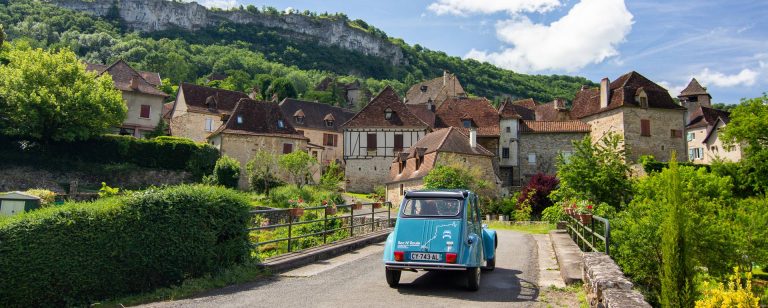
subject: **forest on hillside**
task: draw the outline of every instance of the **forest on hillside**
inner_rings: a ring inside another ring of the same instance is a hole
[[[333,103],[341,101],[339,89],[333,87],[327,91],[315,91],[315,85],[326,77],[336,77],[339,85],[359,80],[364,88],[375,94],[389,84],[402,94],[414,83],[439,76],[446,70],[457,75],[471,95],[484,96],[498,102],[502,97],[523,98],[531,97],[544,103],[558,97],[572,99],[582,84],[594,84],[583,77],[532,75],[520,74],[473,60],[449,56],[442,52],[429,50],[418,45],[410,46],[400,39],[390,38],[382,31],[360,20],[350,20],[343,14],[317,14],[307,11],[299,13],[319,18],[345,19],[348,25],[387,39],[401,47],[407,64],[393,66],[389,60],[334,47],[320,46],[317,42],[292,40],[281,30],[249,25],[226,23],[192,32],[176,29],[150,33],[139,33],[126,30],[116,12],[105,18],[97,18],[34,0],[19,0],[0,6],[0,18],[10,39],[40,48],[53,49],[67,48],[73,50],[85,62],[108,64],[122,58],[138,69],[159,72],[166,81],[166,92],[174,92],[172,86],[184,81],[247,92],[256,85],[261,86],[262,95],[268,95],[266,85],[276,84],[289,85],[297,97]],[[228,78],[208,84],[207,77],[214,73],[223,74]],[[272,8],[262,8],[260,12],[271,14],[285,14]],[[244,10],[259,10],[250,6]]]

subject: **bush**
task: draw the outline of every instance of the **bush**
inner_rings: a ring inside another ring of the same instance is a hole
[[[748,308],[756,308],[760,307],[759,302],[759,297],[752,292],[751,273],[746,272],[746,277],[744,285],[742,285],[740,272],[737,266],[733,274],[729,279],[728,287],[726,288],[720,283],[716,288],[705,290],[701,299],[695,302],[695,308],[739,307]]]
[[[237,188],[239,180],[240,174],[240,163],[236,160],[228,156],[224,155],[216,161],[216,162],[211,179],[212,183],[216,185],[221,185],[225,187],[232,188]]]
[[[321,176],[319,185],[325,189],[334,190],[339,189],[339,183],[344,180],[344,169],[335,162],[331,162],[325,171],[325,173]]]
[[[4,306],[14,307],[47,305],[54,306],[86,305],[101,300],[178,284],[184,279],[206,275],[243,261],[249,257],[247,225],[249,217],[247,200],[233,191],[215,187],[182,185],[163,189],[154,189],[119,197],[101,199],[92,203],[71,203],[11,217],[0,221],[0,293]]]
[[[537,191],[533,190],[529,191],[527,195],[521,193],[518,199],[523,201],[517,203],[517,207],[514,212],[514,221],[531,221],[531,214],[532,210],[531,201],[536,192]]]
[[[288,200],[300,198],[304,200],[310,207],[320,206],[323,200],[332,201],[337,204],[344,204],[344,199],[338,192],[319,188],[311,186],[305,186],[299,187],[295,185],[286,185],[272,189],[269,194],[271,206],[280,208],[284,208],[288,206]]]
[[[41,207],[46,207],[50,206],[54,203],[56,195],[57,194],[52,191],[43,189],[31,189],[24,192],[27,194],[38,197],[41,199]]]
[[[553,204],[549,197],[550,193],[558,187],[560,181],[554,176],[547,175],[542,173],[538,173],[533,176],[527,185],[523,188],[519,197],[518,198],[518,203],[522,203],[526,198],[530,198],[530,203],[532,210],[531,214],[536,217],[541,216],[542,211]],[[531,191],[536,192],[529,196]]]
[[[542,211],[542,220],[553,224],[565,220],[567,215],[565,213],[562,206],[558,205],[553,205],[546,208]]]

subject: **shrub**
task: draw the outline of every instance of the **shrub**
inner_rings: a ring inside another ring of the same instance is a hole
[[[56,195],[57,194],[52,191],[43,189],[31,189],[24,192],[27,194],[41,198],[41,207],[46,207],[50,206],[54,203]]]
[[[527,195],[519,194],[522,196],[526,196],[522,201],[517,203],[517,207],[514,213],[514,221],[530,221],[531,219],[532,206],[531,205],[531,200],[537,191],[533,190],[529,191]],[[520,200],[519,196],[517,200]]]
[[[275,175],[278,169],[277,162],[277,157],[272,153],[268,151],[260,149],[254,153],[253,158],[248,162],[246,166],[248,177],[249,187],[253,190],[259,192],[268,193],[270,189],[281,185],[281,182]]]
[[[108,197],[112,197],[118,195],[120,190],[119,188],[115,188],[108,186],[107,186],[105,182],[102,182],[98,193],[99,197],[103,198]]]
[[[532,210],[532,215],[536,217],[540,216],[543,210],[553,204],[549,197],[550,193],[558,187],[560,181],[554,176],[539,173],[534,175],[526,186],[522,190],[517,203],[521,203],[528,197],[530,192],[532,191],[536,192],[530,196],[530,203]]]
[[[566,220],[566,215],[561,205],[553,205],[546,208],[542,211],[542,220],[551,223],[555,223]]]
[[[222,269],[247,259],[249,254],[247,226],[249,217],[247,200],[233,191],[215,187],[182,185],[163,189],[153,189],[124,196],[101,199],[92,203],[69,203],[59,207],[52,207],[0,220],[0,296],[3,300],[3,305],[12,307],[48,305],[53,306],[84,306],[98,300],[142,292],[179,283],[186,278],[199,277]]]
[[[716,288],[705,290],[701,299],[695,302],[695,308],[739,307],[746,308],[756,308],[760,307],[759,302],[759,298],[752,293],[751,277],[751,273],[747,272],[745,284],[742,285],[740,272],[737,266],[734,270],[734,275],[730,276],[727,289],[720,283]]]
[[[304,151],[296,151],[291,153],[281,155],[278,159],[278,164],[281,170],[287,174],[288,176],[296,185],[301,186],[305,184],[307,179],[311,177],[311,170],[314,165],[317,164],[317,160]]]
[[[225,187],[232,188],[237,188],[239,180],[240,172],[240,163],[236,160],[228,156],[224,155],[216,161],[216,162],[211,179],[212,183],[216,185],[221,185]]]
[[[338,192],[323,189],[311,186],[305,186],[299,187],[295,185],[286,185],[272,189],[269,194],[271,205],[275,207],[284,208],[288,206],[288,200],[295,199],[302,199],[311,207],[320,206],[323,200],[332,201],[337,204],[344,204],[344,199]]]

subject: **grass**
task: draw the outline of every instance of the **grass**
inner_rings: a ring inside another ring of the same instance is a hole
[[[181,285],[158,289],[149,292],[93,304],[92,307],[118,307],[131,306],[160,301],[164,301],[177,300],[193,296],[199,293],[224,287],[231,285],[249,282],[270,274],[256,264],[255,260],[244,264],[234,266],[212,275],[207,275],[203,277],[185,280]]]
[[[345,192],[344,195],[345,195],[360,201],[364,203],[372,202],[374,201],[368,198],[368,194],[360,193]]]
[[[522,224],[498,222],[489,222],[487,226],[491,229],[496,229],[511,230],[525,233],[536,234],[546,234],[551,231],[556,229],[556,225],[544,223],[540,224],[528,224],[522,223]]]
[[[582,283],[578,283],[576,284],[570,285],[563,287],[550,286],[543,289],[540,295],[539,301],[546,304],[546,307],[573,307],[588,308],[590,307],[586,299],[586,293]]]

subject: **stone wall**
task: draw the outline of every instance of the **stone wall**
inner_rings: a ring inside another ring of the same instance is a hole
[[[347,183],[346,186],[347,191],[353,192],[368,193],[373,192],[374,186],[381,185],[388,181],[391,164],[394,158],[392,157],[374,157],[366,159],[349,159],[346,161],[345,174]]]
[[[193,112],[181,112],[175,111],[173,117],[170,121],[170,127],[172,136],[187,138],[197,142],[207,142],[207,138],[213,131],[205,131],[205,123],[206,119],[212,119],[212,130],[215,130],[224,124],[220,116],[215,114],[209,114]]]
[[[596,142],[606,135],[611,132],[624,136],[624,119],[623,112],[624,108],[619,108],[617,109],[607,111],[581,119],[582,121],[591,125],[591,130],[590,135],[593,142]]]
[[[584,265],[583,272],[584,287],[587,293],[587,299],[591,307],[619,308],[632,307],[652,307],[645,300],[643,295],[640,292],[633,290],[633,283],[626,278],[616,263],[607,254],[596,252],[585,252],[583,256]]]
[[[312,129],[304,127],[297,127],[295,129],[304,131],[304,136],[310,139],[310,143],[323,146],[324,148],[318,159],[319,162],[324,165],[328,165],[332,162],[338,159],[342,165],[343,163],[343,134],[339,132]],[[324,138],[324,134],[330,134],[335,135],[337,139],[336,146],[328,146],[323,143]]]
[[[277,156],[282,154],[284,144],[293,144],[293,151],[300,151],[305,150],[307,145],[306,140],[301,139],[271,136],[243,135],[223,133],[217,136],[217,142],[222,155],[226,155],[239,161],[241,166],[240,178],[238,184],[240,189],[248,189],[247,171],[246,168],[248,162],[253,156],[256,151],[263,150],[270,152]],[[319,170],[314,170],[315,179],[319,178]],[[291,180],[283,176],[283,180]]]
[[[138,168],[127,171],[103,170],[61,171],[54,171],[22,166],[20,167],[3,166],[0,170],[0,191],[22,191],[37,188],[45,189],[60,193],[68,193],[67,188],[72,181],[77,181],[81,191],[86,188],[91,189],[100,187],[103,181],[109,186],[125,189],[142,189],[150,186],[173,185],[195,182],[189,172]]]
[[[413,180],[396,183],[391,183],[386,185],[387,192],[386,195],[386,201],[393,203],[393,207],[399,206],[401,204],[403,197],[400,192],[401,192],[401,184],[402,186],[403,195],[406,191],[413,190],[418,190],[423,189],[423,179],[416,179],[418,180]]]
[[[572,141],[577,140],[582,140],[586,135],[586,133],[521,133],[519,142],[520,162],[520,177],[524,186],[532,176],[538,173],[552,174],[556,174],[556,164],[557,158],[560,153],[573,153]],[[530,155],[536,155],[535,162],[530,161]]]
[[[731,148],[726,149],[721,138],[719,136],[711,136],[705,144],[700,144],[701,147],[704,147],[704,156],[702,160],[693,161],[696,163],[710,164],[717,160],[721,160],[733,162],[739,162],[742,156],[742,145],[738,144],[734,144]],[[725,126],[722,121],[718,121],[717,125],[714,129],[719,131],[723,127]],[[712,134],[718,134],[716,132]]]
[[[136,137],[141,137],[148,132],[154,129],[159,122],[162,112],[164,98],[160,96],[150,95],[133,92],[122,91],[122,96],[128,108],[126,118],[123,123],[124,126],[137,128],[142,132],[137,132]],[[141,105],[150,105],[150,118],[141,118]]]
[[[676,151],[678,161],[687,161],[687,143],[685,137],[685,110],[680,110],[628,107],[623,107],[624,113],[624,136],[630,151],[629,161],[636,163],[641,155],[653,155],[658,161],[669,161],[672,151]],[[650,120],[650,136],[641,136],[641,119]],[[671,133],[672,129],[682,131],[680,137],[674,137]]]

